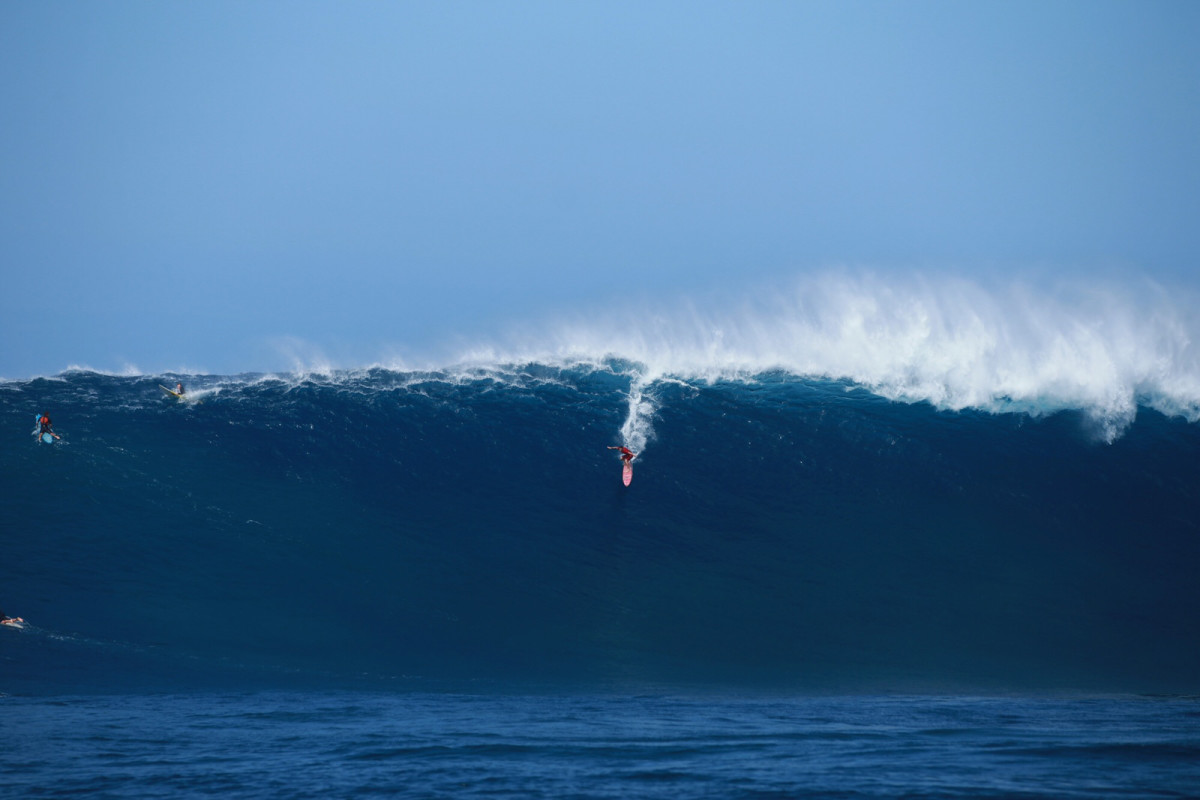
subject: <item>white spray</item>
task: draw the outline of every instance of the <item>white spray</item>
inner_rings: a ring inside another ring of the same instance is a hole
[[[642,375],[635,375],[631,383],[628,399],[628,414],[621,427],[620,432],[623,445],[638,454],[642,453],[649,440],[653,438],[652,420],[658,404],[648,393],[647,386],[648,382]]]
[[[620,432],[632,450],[646,443],[656,405],[645,389],[661,379],[744,380],[770,371],[851,381],[894,400],[930,403],[939,408],[1052,413],[1064,409],[1081,409],[1099,424],[1101,437],[1111,440],[1132,422],[1139,404],[1200,422],[1200,316],[1195,314],[1196,292],[1182,288],[1167,290],[1146,279],[977,282],[947,275],[853,273],[840,271],[800,277],[776,289],[700,302],[625,309],[626,318],[564,320],[501,350],[530,362],[588,363],[612,356],[637,365],[640,375],[630,388],[628,417]]]

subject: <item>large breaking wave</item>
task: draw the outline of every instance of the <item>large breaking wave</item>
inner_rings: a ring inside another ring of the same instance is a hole
[[[55,691],[86,685],[177,683],[247,670],[314,679],[594,682],[620,686],[673,683],[859,688],[1019,687],[1196,690],[1200,685],[1200,593],[1194,578],[1200,563],[1200,426],[1159,411],[1191,402],[1164,379],[1151,391],[1147,368],[1134,394],[1160,392],[1137,416],[1117,401],[1055,410],[1069,393],[989,394],[978,406],[1026,407],[1038,413],[984,411],[950,398],[969,383],[933,360],[916,376],[863,369],[858,382],[796,376],[776,359],[744,360],[728,353],[690,370],[680,347],[656,363],[651,343],[639,355],[648,361],[556,358],[430,371],[375,369],[282,375],[113,376],[84,371],[0,385],[3,559],[0,563],[3,609],[33,622],[29,631],[4,631],[5,690]],[[911,313],[864,312],[844,342],[878,339],[880,348],[916,351],[952,340]],[[50,411],[63,443],[38,446],[30,435],[35,413]],[[1106,444],[1095,437],[1095,414],[1120,411],[1124,434]],[[624,488],[610,444],[638,449],[633,486]],[[907,401],[935,374],[949,387],[939,405]],[[898,349],[886,320],[930,331]],[[158,386],[185,381],[190,400],[179,404]],[[1127,323],[1096,318],[1098,342]]]

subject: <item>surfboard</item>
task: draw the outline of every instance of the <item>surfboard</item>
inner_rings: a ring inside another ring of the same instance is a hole
[[[179,399],[183,399],[183,394],[179,393],[160,384],[159,387],[169,394]]]
[[[52,444],[54,440],[53,436],[49,433],[43,433],[40,438],[43,443]]]
[[[632,480],[633,472],[631,463],[627,461],[623,464],[622,477],[623,483],[625,486],[629,486]]]

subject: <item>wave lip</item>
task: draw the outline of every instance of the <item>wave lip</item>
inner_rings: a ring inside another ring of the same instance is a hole
[[[850,383],[893,401],[930,404],[940,410],[1043,415],[1078,410],[1088,415],[1100,437],[1111,442],[1130,426],[1140,405],[1193,422],[1200,421],[1200,356],[1192,343],[1200,340],[1200,318],[1192,312],[1200,300],[1192,290],[1163,286],[1142,278],[1042,281],[1023,279],[989,283],[948,275],[830,271],[744,294],[653,305],[644,303],[590,317],[565,318],[476,343],[441,361],[379,363],[347,369],[335,366],[319,350],[291,338],[276,343],[290,358],[293,371],[245,374],[229,381],[279,381],[285,384],[338,383],[386,375],[389,386],[402,374],[402,382],[494,380],[504,382],[548,379],[563,369],[611,373],[629,378],[628,412],[621,438],[636,451],[653,437],[657,384],[671,380],[756,382],[777,374]],[[73,366],[65,374],[89,373],[132,378],[155,376],[131,366],[114,373]]]
[[[779,371],[799,377],[849,381],[895,401],[929,403],[940,409],[1047,414],[1065,410],[1085,411],[1109,441],[1130,425],[1140,403],[1168,415],[1200,421],[1200,358],[1191,343],[1200,339],[1194,293],[1170,291],[1149,281],[1064,283],[1048,288],[1021,281],[992,286],[956,277],[852,275],[840,273],[801,279],[786,289],[734,302],[691,303],[679,309],[642,308],[598,327],[593,321],[560,321],[548,336],[529,337],[490,351],[493,357],[530,361],[586,363],[609,357],[634,361],[643,382],[665,377],[706,380],[751,380]]]

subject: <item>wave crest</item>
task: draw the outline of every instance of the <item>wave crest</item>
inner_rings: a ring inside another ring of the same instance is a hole
[[[1191,342],[1197,338],[1196,296],[1191,292],[1171,291],[1148,280],[1059,282],[1051,286],[1016,280],[1004,285],[987,285],[958,277],[832,273],[800,279],[787,287],[738,300],[693,301],[673,310],[645,306],[597,321],[563,320],[536,337],[514,337],[507,358],[524,361],[590,361],[611,356],[636,362],[645,381],[667,376],[706,380],[742,379],[771,372],[849,381],[895,401],[928,402],[945,410],[1020,411],[1036,415],[1080,409],[1099,422],[1109,440],[1133,421],[1139,402],[1169,415],[1200,421],[1200,360]]]

